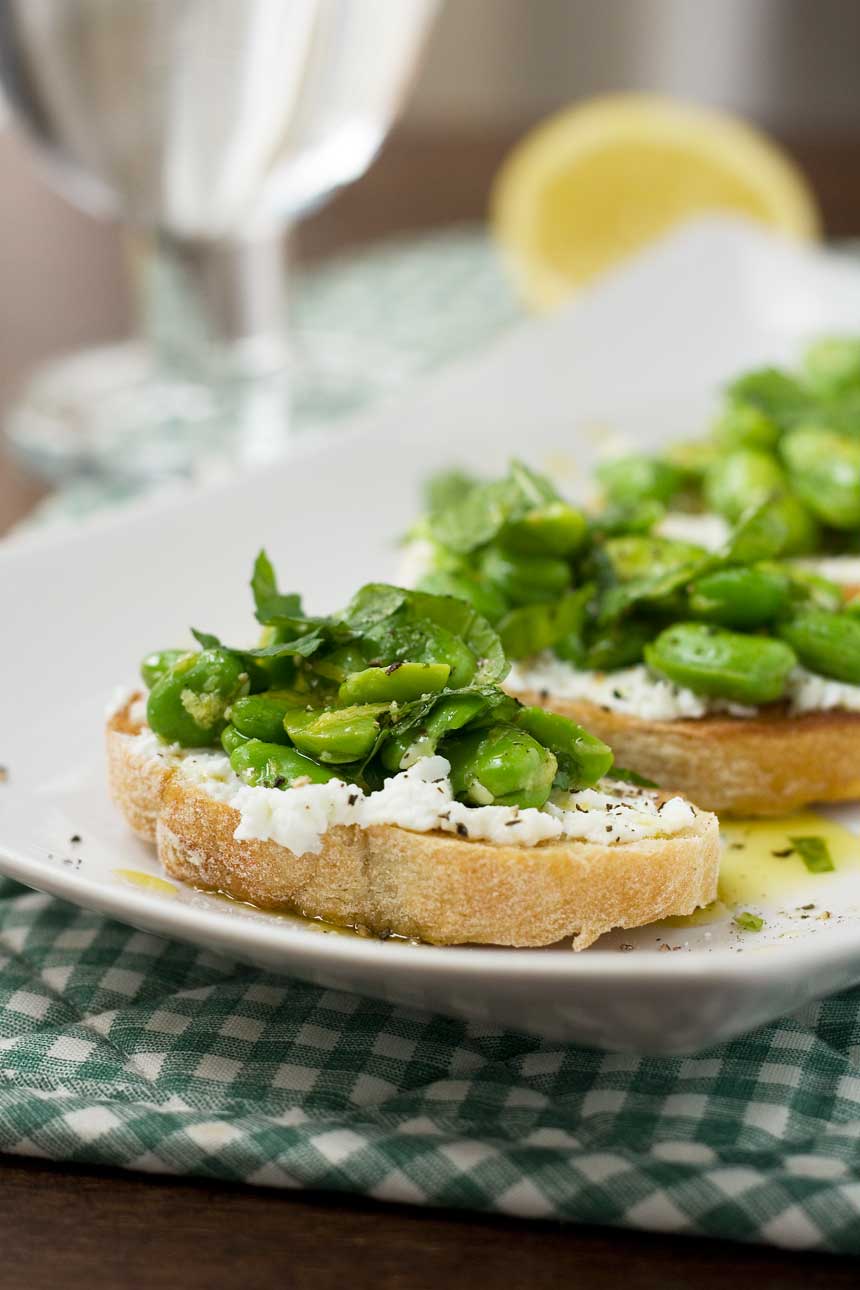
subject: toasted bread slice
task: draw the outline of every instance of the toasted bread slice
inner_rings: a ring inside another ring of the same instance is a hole
[[[573,936],[575,949],[585,948],[610,929],[636,927],[668,916],[687,914],[715,898],[719,858],[717,817],[699,811],[688,829],[670,836],[606,845],[578,841],[544,842],[532,847],[504,846],[437,832],[417,833],[391,825],[333,827],[324,835],[322,851],[299,856],[273,841],[238,841],[233,837],[241,816],[234,808],[209,796],[165,761],[140,756],[132,737],[142,729],[131,717],[131,703],[109,719],[107,733],[108,772],[112,796],[135,832],[156,843],[160,863],[175,878],[272,910],[287,910],[342,926],[361,927],[378,934],[395,934],[439,944],[478,943],[511,946],[544,946]]]
[[[811,802],[840,802],[860,798],[860,714],[837,711],[817,712],[794,716],[781,709],[750,718],[715,715],[702,718],[665,721],[646,720],[604,708],[591,702],[517,691],[517,697],[525,704],[538,704],[575,720],[611,746],[618,765],[635,771],[667,789],[675,790],[706,810],[739,815],[782,815]]]

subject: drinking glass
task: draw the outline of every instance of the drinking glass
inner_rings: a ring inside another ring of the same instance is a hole
[[[136,478],[187,472],[202,454],[238,464],[267,460],[284,449],[289,425],[290,366],[285,327],[284,228],[366,169],[385,136],[408,84],[437,0],[5,0],[0,6],[0,81],[14,118],[27,130],[52,181],[80,208],[120,219],[127,228],[128,259],[139,309],[141,340],[72,354],[35,372],[4,427],[13,447],[44,472],[60,475],[74,468]]]

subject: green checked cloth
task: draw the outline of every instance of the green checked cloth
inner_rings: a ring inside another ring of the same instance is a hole
[[[384,1200],[749,1240],[796,1248],[860,1253],[860,991],[833,998],[738,1041],[692,1058],[656,1059],[589,1051],[390,1006],[276,977],[134,930],[0,879],[0,1151],[158,1172],[196,1175],[268,1186],[356,1192]],[[384,249],[307,279],[297,317],[307,336],[325,336],[326,363],[337,349],[331,337],[338,327],[344,354],[371,334],[390,383],[405,380],[490,337],[518,314],[482,237],[465,232]],[[363,363],[360,387],[340,362],[304,390],[302,423],[310,427],[377,396]],[[61,493],[40,518],[60,523],[107,500],[90,484]]]
[[[763,1241],[781,1245],[853,1252],[860,1250],[860,995],[843,995],[729,1045],[692,1058],[654,1059],[588,1051],[395,1007],[286,980],[133,930],[2,880],[0,900],[0,1150],[156,1172],[199,1175],[269,1186],[359,1192],[378,1199]]]

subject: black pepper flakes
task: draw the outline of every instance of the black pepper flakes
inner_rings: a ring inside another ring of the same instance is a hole
[[[385,668],[385,675],[391,675],[403,666],[402,661],[395,661]]]
[[[348,797],[348,806],[354,806],[358,800],[358,793],[350,793]]]
[[[71,836],[69,840],[71,844],[77,844],[81,843],[82,839],[80,834],[75,833]]]
[[[466,838],[468,838],[469,834],[466,825],[459,821],[456,826],[456,831],[459,836]]]

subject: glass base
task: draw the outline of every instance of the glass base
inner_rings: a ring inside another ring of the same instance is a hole
[[[225,373],[215,382],[198,381],[177,372],[158,370],[144,345],[132,342],[78,352],[43,365],[33,374],[7,416],[3,432],[15,456],[29,469],[57,483],[74,474],[133,481],[192,476],[205,465],[207,469],[220,462],[249,467],[274,459],[285,451],[289,428],[289,385],[281,351],[245,353],[225,365]]]

